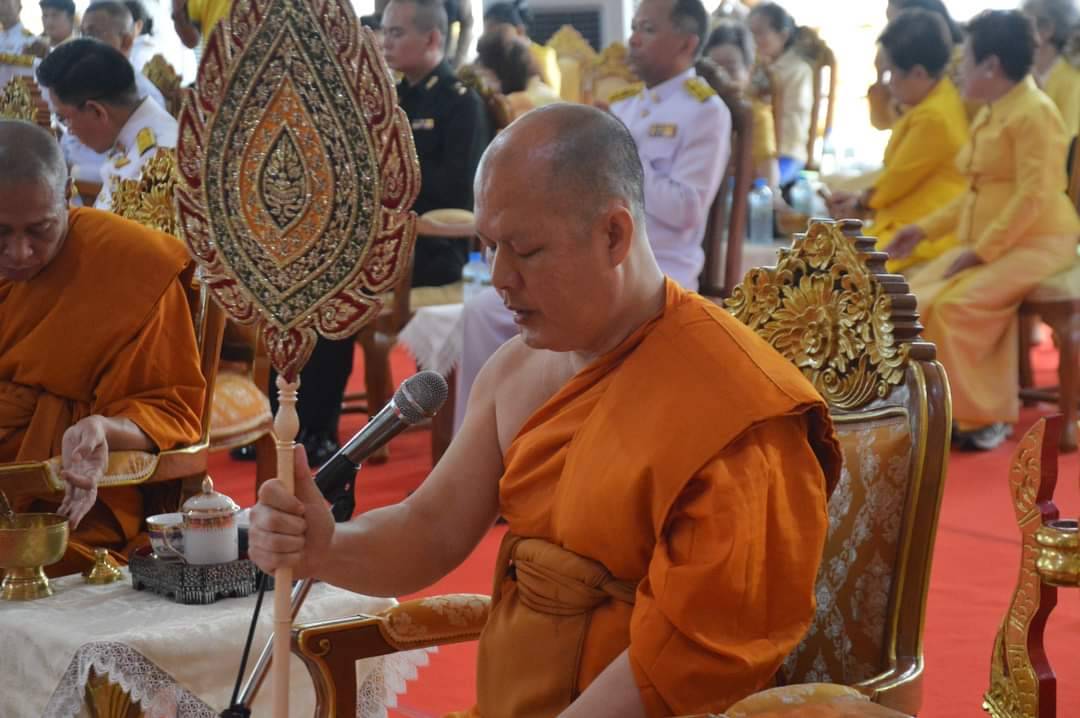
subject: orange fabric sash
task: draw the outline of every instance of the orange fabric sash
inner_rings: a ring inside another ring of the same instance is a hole
[[[21,435],[16,461],[33,461],[58,455],[62,448],[63,432],[72,424],[88,415],[89,407],[83,403],[64,399],[40,390],[0,380],[0,443],[6,443]]]
[[[485,716],[513,716],[517,718],[550,718],[569,706],[577,694],[580,659],[592,611],[613,599],[633,605],[637,582],[615,580],[603,565],[541,539],[523,538],[507,532],[500,548],[493,592],[493,609],[483,631],[478,666],[479,714]]]

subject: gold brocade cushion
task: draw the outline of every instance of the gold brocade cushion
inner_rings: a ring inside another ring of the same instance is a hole
[[[1058,273],[1040,283],[1036,288],[1025,297],[1025,302],[1040,303],[1079,300],[1080,296],[1080,260],[1068,269]]]
[[[802,642],[781,669],[784,684],[825,682],[851,685],[871,678],[884,671],[887,663],[885,639],[889,613],[889,598],[896,569],[912,453],[910,426],[906,412],[898,410],[889,414],[852,422],[850,417],[837,422],[837,433],[844,455],[840,480],[830,499],[828,536],[815,590],[817,604],[815,618]]]
[[[735,704],[724,714],[724,718],[907,718],[904,714],[871,702],[868,698],[854,689],[833,684],[806,684],[778,687],[757,693]]]
[[[224,371],[217,376],[211,408],[210,444],[213,449],[225,449],[248,444],[270,431],[273,419],[268,398],[247,375],[234,372]]]
[[[490,606],[490,597],[477,594],[449,594],[404,602],[378,614],[380,632],[388,643],[400,649],[407,648],[410,644],[461,639],[478,635],[486,622]]]

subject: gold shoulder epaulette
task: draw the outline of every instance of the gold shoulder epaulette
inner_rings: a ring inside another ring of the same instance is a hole
[[[706,82],[698,77],[691,77],[684,82],[684,87],[690,95],[700,102],[704,102],[717,94],[713,88]]]
[[[452,85],[452,89],[459,95],[463,95],[467,93],[469,88],[459,80]]]
[[[136,138],[136,147],[139,155],[141,156],[157,146],[155,134],[151,128],[147,127],[138,132]]]
[[[635,83],[613,93],[609,98],[609,104],[625,100],[635,96],[641,93],[643,88],[643,83]]]

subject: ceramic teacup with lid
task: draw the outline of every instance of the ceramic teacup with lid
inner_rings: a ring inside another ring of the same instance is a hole
[[[182,506],[184,543],[183,554],[187,562],[193,564],[214,564],[238,560],[238,536],[237,515],[241,508],[230,498],[214,490],[213,483],[209,476],[203,480],[202,492],[188,499]]]

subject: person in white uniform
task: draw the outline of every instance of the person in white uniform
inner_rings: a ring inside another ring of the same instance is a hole
[[[47,50],[47,45],[42,42],[28,30],[24,28],[20,21],[21,8],[21,0],[0,0],[0,53],[11,54],[43,54],[38,50]]]
[[[135,74],[128,60],[114,48],[95,40],[80,38],[66,43],[55,49],[37,68],[38,83],[50,91],[55,112],[71,133],[92,150],[107,153],[107,159],[101,170],[102,189],[95,203],[97,209],[111,210],[111,191],[116,180],[139,178],[144,164],[152,158],[158,150],[176,148],[177,122],[149,97],[140,97],[135,84]]]
[[[136,35],[136,30],[132,14],[125,4],[108,0],[91,3],[84,14],[81,26],[81,36],[98,40],[121,52],[130,61]],[[136,86],[140,96],[152,98],[162,109],[167,105],[160,91],[142,72],[136,70],[134,74]]]
[[[610,111],[627,126],[635,140],[645,175],[645,206],[647,235],[661,270],[687,289],[696,290],[704,262],[703,244],[708,212],[724,175],[730,154],[731,118],[726,105],[693,69],[708,30],[708,15],[700,0],[642,0],[635,13],[629,45],[629,63],[644,84],[631,87],[612,98]],[[461,426],[471,386],[483,364],[501,345],[517,333],[514,318],[494,289],[486,288],[464,305],[462,358],[457,370],[454,430]]]

